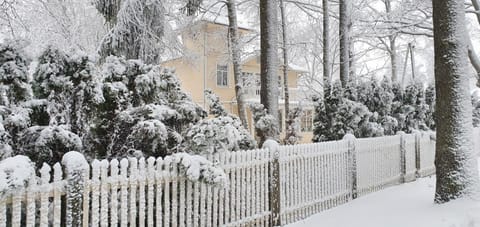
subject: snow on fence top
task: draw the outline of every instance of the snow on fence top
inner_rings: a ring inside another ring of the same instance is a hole
[[[7,226],[59,225],[63,223],[75,223],[84,226],[109,226],[135,224],[139,226],[231,226],[246,225],[269,226],[272,222],[272,217],[277,217],[282,225],[297,221],[315,213],[348,202],[357,197],[388,187],[434,173],[433,159],[435,148],[435,142],[430,134],[418,133],[414,135],[405,134],[387,137],[333,141],[320,143],[278,147],[278,156],[268,149],[218,153],[204,157],[179,154],[164,158],[135,158],[106,161],[94,161],[85,169],[85,163],[78,153],[70,153],[64,157],[63,164],[76,166],[85,171],[80,183],[74,183],[68,174],[63,175],[63,166],[59,164],[53,165],[53,178],[50,174],[52,168],[45,164],[40,170],[40,176],[35,183],[23,184],[34,173],[25,158],[17,157],[19,167],[6,162],[0,162],[0,177],[7,179],[5,174],[20,171],[14,185],[21,185],[22,189],[0,198],[0,227]],[[272,197],[279,200],[278,209],[272,210]],[[278,184],[272,184],[272,176],[278,176]],[[475,137],[480,137],[480,129],[476,128]],[[276,161],[279,165],[273,168]],[[64,196],[66,203],[61,202]],[[217,187],[210,184],[222,185]]]

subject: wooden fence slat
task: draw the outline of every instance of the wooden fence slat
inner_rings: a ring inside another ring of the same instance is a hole
[[[91,197],[92,201],[91,216],[91,226],[95,227],[99,226],[100,219],[99,214],[100,216],[100,206],[99,202],[100,198],[100,163],[99,161],[95,159],[92,163],[92,174],[91,189],[92,193]]]
[[[63,174],[62,168],[60,164],[56,163],[53,167],[54,171],[54,185],[53,212],[53,225],[56,227],[61,225],[61,193],[62,195],[61,188],[61,182]]]
[[[137,201],[138,201],[138,226],[140,227],[144,227],[145,225],[146,218],[145,214],[146,202],[145,188],[147,177],[146,172],[146,168],[145,157],[144,159],[143,157],[139,159],[139,166],[137,174],[138,184],[138,189],[139,193]]]
[[[48,225],[48,212],[49,200],[48,202],[49,196],[49,186],[51,174],[50,176],[51,167],[47,164],[45,162],[40,170],[41,179],[40,177],[40,191],[41,189],[40,196],[40,227],[47,227]],[[0,220],[0,223],[6,223],[6,218],[5,216],[5,220]],[[0,218],[4,215],[0,214]]]
[[[100,166],[100,183],[101,181],[100,188],[101,192],[100,197],[101,198],[100,203],[100,226],[103,227],[108,227],[108,223],[109,223],[108,219],[109,203],[109,194],[108,190],[110,185],[109,186],[108,172],[109,162],[106,160],[102,160]]]
[[[111,183],[110,191],[111,195],[110,208],[110,225],[113,226],[117,226],[118,224],[118,193],[119,173],[119,164],[118,160],[114,159],[110,161],[110,169]]]
[[[155,158],[151,157],[147,159],[147,226],[154,226],[154,214],[153,216],[154,210],[154,205],[155,199],[154,195],[155,177],[155,166],[154,168],[155,162]]]
[[[128,225],[128,171],[129,161],[125,158],[120,161],[120,171],[121,175],[120,179],[121,195],[120,204],[120,219],[121,227],[127,227]]]

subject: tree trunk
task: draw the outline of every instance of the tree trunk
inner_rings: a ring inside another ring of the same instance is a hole
[[[244,96],[244,90],[243,83],[241,80],[241,76],[242,70],[240,61],[239,37],[238,33],[237,16],[236,9],[235,0],[228,0],[226,4],[227,5],[228,13],[229,25],[228,27],[231,46],[231,50],[233,66],[236,99],[237,101],[238,115],[242,123],[244,128],[248,130],[248,125],[246,113],[246,108]]]
[[[472,122],[472,109],[469,91],[469,81],[466,62],[468,45],[466,41],[464,0],[444,0],[442,1],[433,1],[434,44],[435,48],[435,74],[437,118],[436,117],[437,131],[435,163],[436,169],[436,184],[435,203],[442,203],[465,196],[473,196],[479,187],[478,170],[476,159],[473,151]]]
[[[349,44],[350,40],[349,33],[349,9],[348,4],[349,0],[340,0],[339,3],[340,19],[339,26],[340,48],[340,80],[343,87],[346,86],[349,80],[350,69],[349,68],[350,61],[349,56],[350,52]]]
[[[391,60],[391,81],[393,82],[397,82],[398,78],[397,61],[396,40],[396,36],[393,34],[388,36],[388,37],[390,44],[389,53]],[[388,20],[392,19],[390,15],[391,11],[391,0],[384,0],[385,7]]]
[[[279,69],[278,60],[278,50],[277,46],[278,39],[277,24],[278,26],[277,10],[278,4],[277,0],[260,0],[260,19],[261,41],[261,83],[260,100],[261,102],[267,110],[267,112],[273,116],[278,120],[279,115],[278,112],[279,108],[278,105],[279,89],[278,87],[279,83],[277,74]]]
[[[282,40],[283,60],[283,81],[284,95],[284,99],[285,105],[284,103],[285,113],[285,125],[287,129],[288,129],[291,124],[293,123],[293,120],[288,118],[290,110],[289,105],[289,101],[288,78],[288,63],[287,38],[287,34],[286,17],[285,8],[283,0],[280,0],[279,5],[280,3],[280,10],[282,22],[282,36],[283,42]],[[289,139],[290,135],[287,135],[287,130],[286,133],[285,138]]]
[[[324,88],[329,85],[330,85],[331,82],[330,77],[330,42],[329,15],[329,0],[323,0],[323,86]]]
[[[468,42],[469,40],[468,47],[468,55],[471,63],[475,70],[477,74],[477,86],[480,87],[480,61],[477,54],[476,53],[473,48],[473,46],[471,42],[470,37],[468,37]],[[480,4],[479,0],[471,0],[473,6],[476,12],[479,12],[480,10]],[[480,26],[480,15],[479,13],[475,13],[477,20]]]

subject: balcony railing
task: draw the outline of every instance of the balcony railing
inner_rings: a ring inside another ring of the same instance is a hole
[[[245,98],[248,99],[260,99],[260,87],[254,86],[250,87],[245,88]],[[297,88],[289,88],[289,97],[290,101],[299,101],[300,97],[299,94],[300,90]],[[279,88],[279,100],[284,100],[284,92],[283,88]]]

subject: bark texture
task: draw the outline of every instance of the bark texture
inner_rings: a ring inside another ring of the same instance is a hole
[[[228,25],[229,32],[231,51],[233,66],[236,99],[237,101],[238,115],[244,127],[244,128],[248,129],[247,117],[246,112],[246,106],[244,96],[244,90],[243,83],[241,80],[241,74],[242,72],[240,56],[239,39],[237,17],[235,0],[228,0],[226,4],[228,11],[229,27]]]
[[[261,98],[261,102],[267,110],[268,113],[278,119],[279,115],[278,112],[279,108],[278,104],[279,90],[278,71],[279,67],[278,60],[278,20],[277,16],[278,0],[260,0],[260,19],[261,41],[261,89],[260,94]]]
[[[283,87],[284,97],[285,105],[284,103],[285,111],[285,128],[288,129],[294,123],[293,119],[288,119],[290,115],[290,107],[289,102],[290,98],[288,86],[288,67],[289,61],[288,57],[287,42],[288,38],[287,37],[286,13],[285,10],[284,1],[280,0],[279,5],[280,3],[280,10],[282,21],[281,19],[282,32],[282,36],[283,64]],[[286,134],[285,137],[285,141],[288,141],[288,137],[293,136],[288,133],[288,130],[285,130]]]
[[[323,83],[324,87],[328,86],[331,82],[330,75],[330,58],[330,30],[329,23],[330,25],[329,10],[329,1],[327,0],[323,0]]]
[[[442,203],[462,197],[468,197],[476,195],[479,188],[478,169],[473,149],[472,124],[472,109],[469,91],[469,80],[467,72],[468,65],[465,60],[468,56],[466,35],[464,1],[460,0],[433,1],[434,42],[435,48],[435,67],[436,103],[437,110],[436,117],[437,131],[435,165],[436,169],[436,184],[435,203]]]
[[[349,23],[350,19],[348,3],[351,1],[347,0],[339,0],[339,10],[340,14],[339,21],[340,19],[339,26],[340,48],[340,80],[344,88],[349,81],[350,67],[350,55],[349,50],[350,52],[349,44],[350,40],[349,33]]]

